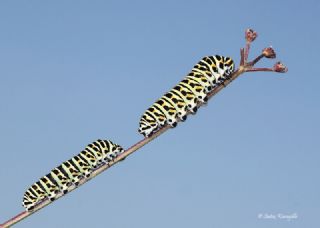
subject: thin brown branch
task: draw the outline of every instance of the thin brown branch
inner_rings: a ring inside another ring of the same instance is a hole
[[[248,42],[247,40],[245,49],[244,54],[244,61],[247,62],[250,50],[251,42]]]
[[[247,65],[252,67],[253,66],[263,58],[264,58],[264,55],[262,54],[258,56],[255,58],[255,59],[248,63],[247,64]]]
[[[240,48],[240,62],[239,66],[244,66],[245,62],[245,53],[244,48]]]
[[[275,64],[273,69],[269,68],[253,68],[254,65],[265,56],[263,54],[257,57],[252,61],[248,63],[245,58],[248,53],[245,53],[245,49],[241,47],[240,53],[241,57],[240,64],[239,68],[234,71],[231,75],[231,77],[222,84],[215,88],[208,96],[208,99],[212,97],[241,75],[246,72],[261,71],[267,71],[280,72],[282,73],[287,71],[287,69],[282,63],[278,62]],[[121,161],[133,153],[137,150],[150,142],[156,138],[170,128],[169,126],[165,126],[151,136],[140,141],[135,144],[129,148],[123,153],[120,155],[112,162],[107,165],[104,165],[100,167],[91,174],[90,178],[80,180],[79,186],[87,182],[101,173],[115,164]],[[38,211],[51,203],[48,199],[36,206],[34,210],[30,212],[24,211],[0,225],[1,228],[6,228],[11,226],[19,222]],[[256,37],[256,32],[252,30],[249,30],[250,34],[254,34],[254,38],[251,37],[251,43]],[[70,192],[76,189],[76,187],[72,186],[69,191]],[[58,199],[64,196],[63,194],[59,194],[56,199]],[[249,50],[248,46],[246,50]]]
[[[267,72],[274,72],[274,69],[272,68],[250,68],[252,69],[247,69],[246,72],[259,72],[257,71],[262,72],[260,71]]]

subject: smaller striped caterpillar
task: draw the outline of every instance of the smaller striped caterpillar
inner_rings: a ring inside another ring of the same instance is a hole
[[[88,178],[94,170],[104,164],[107,164],[115,159],[120,154],[125,151],[122,147],[108,140],[101,140],[99,139],[86,146],[86,148],[77,155],[70,159],[62,163],[62,164],[55,168],[48,174],[42,177],[28,188],[24,195],[22,204],[26,209],[27,211],[31,211],[40,203],[44,200],[48,199],[51,201],[55,200],[57,194],[61,193],[66,194],[68,191],[69,187],[73,185],[78,186],[80,180],[84,178]]]

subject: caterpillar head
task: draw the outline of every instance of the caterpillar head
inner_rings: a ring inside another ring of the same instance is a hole
[[[117,144],[115,145],[116,149],[115,150],[116,154],[120,154],[124,152],[125,150],[119,145]]]
[[[228,77],[233,73],[234,69],[234,61],[229,57],[224,57],[224,76],[227,77]]]

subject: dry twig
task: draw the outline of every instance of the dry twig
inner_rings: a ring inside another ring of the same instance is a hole
[[[275,58],[276,56],[275,52],[272,47],[265,48],[260,55],[253,60],[248,63],[248,57],[251,44],[257,37],[257,32],[251,29],[247,29],[245,32],[246,43],[245,48],[240,48],[240,63],[239,67],[235,70],[231,77],[222,84],[214,89],[209,95],[208,98],[210,98],[216,94],[234,80],[242,74],[246,72],[256,72],[260,71],[265,72],[274,72],[283,73],[287,72],[287,67],[280,62],[275,63],[274,68],[254,68],[254,65],[258,62],[263,58]],[[150,138],[145,138],[129,148],[112,162],[108,165],[102,166],[93,172],[89,179],[81,179],[79,186],[90,180],[105,170],[109,168],[120,161],[128,156],[154,139],[163,133],[171,127],[167,126],[161,129],[154,134]],[[24,211],[10,219],[4,223],[0,225],[1,228],[9,227],[21,221],[51,203],[48,199],[38,205],[35,209],[31,212]],[[63,196],[63,194],[57,195],[57,199]],[[72,187],[69,191],[73,191],[76,187]]]

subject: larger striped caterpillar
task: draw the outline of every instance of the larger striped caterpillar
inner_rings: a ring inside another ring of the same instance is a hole
[[[36,182],[28,188],[23,197],[22,205],[29,211],[33,210],[38,204],[44,200],[49,199],[53,201],[59,193],[67,193],[70,186],[73,185],[78,186],[79,182],[82,178],[88,178],[93,171],[100,166],[114,160],[118,155],[124,151],[122,147],[108,140],[100,140],[100,139],[86,146],[86,148],[77,155],[70,159],[62,163],[62,164],[55,168],[48,174],[42,177]]]
[[[234,63],[231,58],[218,55],[213,56],[207,56],[203,58],[196,64],[188,75],[177,85],[158,100],[149,108],[145,112],[142,116],[139,123],[139,133],[143,134],[146,138],[150,136],[165,125],[169,125],[172,127],[176,127],[178,120],[185,121],[187,117],[188,112],[195,114],[197,111],[197,105],[206,103],[208,99],[207,97],[208,93],[227,79],[234,70]]]

